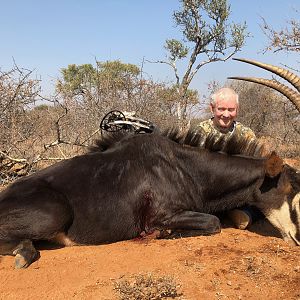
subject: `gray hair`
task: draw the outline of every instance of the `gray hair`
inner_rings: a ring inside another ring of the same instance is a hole
[[[225,99],[229,97],[234,96],[236,101],[237,105],[239,105],[239,96],[233,89],[229,88],[222,88],[220,89],[211,95],[211,100],[210,104],[214,106],[216,104],[216,100],[219,99]]]

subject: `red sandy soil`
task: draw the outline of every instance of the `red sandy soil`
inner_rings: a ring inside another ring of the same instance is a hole
[[[115,285],[124,280],[133,281],[136,275],[163,277],[171,276],[177,284],[178,296],[174,299],[300,299],[300,247],[293,247],[277,237],[271,236],[263,236],[263,234],[273,235],[275,234],[266,222],[261,221],[249,229],[257,232],[226,228],[219,234],[211,236],[203,236],[164,240],[138,240],[126,241],[105,245],[49,249],[49,245],[41,245],[45,248],[40,251],[41,258],[26,269],[20,270],[14,270],[14,258],[7,256],[0,257],[0,299],[108,299],[120,299],[120,293],[114,289]],[[140,297],[139,299],[168,299]],[[123,299],[138,299],[128,297]]]

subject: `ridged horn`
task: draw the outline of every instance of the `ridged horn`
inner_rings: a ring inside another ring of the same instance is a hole
[[[274,89],[281,93],[289,99],[296,107],[299,112],[300,112],[300,94],[299,94],[294,90],[274,80],[262,79],[262,78],[242,77],[227,77],[230,79],[242,80],[255,83],[261,84],[263,85]]]
[[[289,71],[282,68],[252,60],[246,59],[232,58],[235,60],[251,64],[257,66],[273,73],[279,76],[287,81],[293,85],[297,89],[299,93],[292,89],[282,84],[275,80],[270,80],[258,78],[246,77],[227,77],[230,79],[234,79],[248,81],[261,84],[272,88],[278,91],[287,97],[296,107],[300,113],[300,77]]]
[[[280,67],[275,66],[270,64],[267,64],[252,60],[239,58],[233,58],[233,60],[235,60],[247,63],[261,68],[271,72],[279,76],[287,81],[291,84],[300,92],[300,77],[289,71]]]

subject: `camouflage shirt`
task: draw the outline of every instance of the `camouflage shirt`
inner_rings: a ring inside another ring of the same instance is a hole
[[[223,133],[214,125],[213,120],[212,118],[201,122],[196,126],[196,130],[198,130],[207,137],[210,133],[217,137],[216,140],[221,139],[219,138],[224,137],[224,141],[225,141],[231,137],[233,135],[235,135],[251,140],[257,139],[253,131],[249,128],[243,125],[239,122],[234,121],[232,127],[227,133]],[[205,141],[205,139],[204,138],[202,145],[204,145]]]

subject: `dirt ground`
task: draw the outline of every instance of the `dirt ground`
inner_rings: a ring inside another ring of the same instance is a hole
[[[230,221],[224,219],[224,228],[220,234],[209,236],[203,236],[173,239],[143,239],[120,242],[106,245],[59,248],[49,244],[40,244],[40,259],[33,263],[29,268],[22,270],[14,270],[14,257],[0,256],[0,299],[23,299],[95,299],[99,300],[124,299],[170,299],[165,296],[172,296],[176,299],[188,299],[192,300],[205,299],[273,299],[300,299],[300,247],[293,247],[282,240],[268,222],[260,221],[243,231],[232,228]]]
[[[219,235],[194,237],[165,240],[133,240],[98,246],[83,246],[51,249],[49,245],[40,245],[40,259],[24,270],[14,270],[14,257],[5,256],[0,258],[0,299],[135,299],[166,299],[162,295],[172,295],[177,299],[300,299],[300,247],[292,247],[279,238],[271,235],[276,235],[266,222],[261,221],[249,229],[243,231],[227,227]],[[173,286],[163,287],[169,290],[173,287],[173,293],[159,293],[159,287],[171,277]],[[138,275],[148,281],[150,287],[143,287],[140,281],[136,280]],[[150,282],[149,278],[155,278],[159,281]],[[119,290],[123,285],[123,295]],[[272,236],[263,236],[267,234]]]

